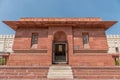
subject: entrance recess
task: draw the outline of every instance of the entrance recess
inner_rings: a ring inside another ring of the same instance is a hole
[[[67,63],[67,37],[64,31],[58,31],[54,34],[53,47],[53,63]]]
[[[67,43],[54,43],[53,48],[53,63],[67,63]]]

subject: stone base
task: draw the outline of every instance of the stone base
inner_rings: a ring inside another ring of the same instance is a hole
[[[71,66],[115,66],[114,59],[113,60],[112,55],[105,53],[73,53],[75,54],[71,55],[69,63]]]
[[[52,64],[52,60],[50,56],[49,57],[48,53],[13,53],[12,55],[11,53],[7,62],[7,65],[10,66],[48,66]]]
[[[28,66],[30,67],[26,66],[21,66],[23,67],[17,66],[0,66],[0,70],[2,74],[0,74],[0,80],[39,80],[37,79],[42,80],[47,80],[47,75],[49,67],[44,67],[46,66],[42,67],[38,67]]]
[[[103,80],[120,80],[120,67],[119,66],[115,66],[113,67],[114,66],[110,66],[104,67],[106,66],[102,67],[96,67],[98,66],[94,67],[92,66],[90,67],[86,66],[82,67],[84,66],[80,67],[74,67],[76,66],[72,67],[74,78],[74,79],[78,79],[91,80],[100,80],[98,79]]]
[[[68,65],[75,66],[115,66],[115,63],[113,57],[112,59],[112,55],[105,53],[74,53],[73,55],[69,55],[68,58]],[[7,65],[10,66],[48,66],[52,65],[52,56],[47,53],[13,53],[12,55],[11,53],[7,62]]]
[[[17,66],[0,66],[0,72],[1,72],[0,76],[0,80],[83,80],[81,79],[86,80],[100,80],[98,79],[103,80],[120,80],[120,67],[116,66],[118,67],[113,66],[115,67],[111,66],[105,67],[87,67],[89,66],[79,67],[80,66],[76,67],[77,66],[72,67],[73,79],[69,79],[71,78],[67,79],[66,78],[64,79],[58,79],[58,77],[54,79],[48,79],[47,73],[48,75],[49,73],[49,68],[51,67],[42,67],[38,66],[40,67],[28,66],[30,67],[26,66],[21,66],[23,67]],[[60,75],[63,71],[59,70],[60,71],[62,72],[60,73],[58,71],[57,75],[59,73]],[[69,73],[65,72],[64,73],[64,75]],[[56,70],[54,67],[55,70],[54,73]],[[71,74],[70,72],[69,74]],[[64,78],[63,76],[62,78]]]

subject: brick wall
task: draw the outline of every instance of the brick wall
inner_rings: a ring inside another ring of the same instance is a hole
[[[69,60],[69,64],[73,66],[113,66],[115,65],[114,63],[114,59],[113,61],[112,55],[107,54],[108,47],[106,38],[105,31],[103,28],[92,28],[94,29],[88,28],[79,28],[75,27],[77,28],[73,28],[73,41],[72,39],[73,43],[73,54],[68,57],[70,57]],[[82,35],[82,33],[88,33],[89,37],[89,44],[90,48],[86,49],[84,49]]]
[[[105,30],[101,28],[92,28],[94,29],[90,28],[92,29],[86,28],[83,29],[79,28],[73,28],[73,38],[74,48],[76,46],[80,48],[78,49],[84,49],[83,44],[82,37],[82,33],[88,33],[89,37],[89,43],[90,49],[104,50],[108,50],[107,40],[105,34]]]
[[[69,64],[72,66],[114,66],[115,64],[114,65],[114,60],[111,55],[104,53],[74,53],[71,57],[72,59]]]
[[[13,53],[15,54],[10,54],[7,64],[9,66],[48,66],[52,64],[52,59],[49,54],[48,56],[48,53]]]
[[[107,80],[105,79],[116,80],[116,79],[119,80],[120,78],[120,67],[91,67],[86,66],[82,67],[72,67],[73,73],[75,79],[81,79],[90,80],[94,80],[92,79],[99,80],[97,79],[104,80],[102,79]]]
[[[0,66],[0,79],[6,79],[4,80],[8,79],[12,79],[10,80],[16,79],[14,80],[19,79],[46,79],[47,77],[47,75],[49,67],[12,67],[4,66]]]
[[[45,27],[33,28],[35,27],[30,28],[26,27],[17,29],[13,47],[14,53],[12,54],[10,54],[7,65],[16,66],[31,66],[35,65],[40,66],[45,65],[47,66],[52,65],[52,60],[53,56],[52,55],[53,53],[52,48],[54,40],[55,37],[54,37],[57,32],[63,32],[63,34],[66,39],[60,38],[63,40],[67,40],[67,50],[68,48],[67,54],[68,64],[72,65],[73,66],[82,66],[86,65],[91,66],[113,66],[114,64],[114,60],[113,60],[111,55],[107,54],[107,48],[108,50],[107,42],[105,34],[105,30],[102,28],[91,28],[93,29],[87,28],[81,28],[64,26],[60,26],[54,27]],[[86,52],[87,50],[83,48],[82,33],[87,32],[89,35],[89,43],[90,47],[91,48],[87,49],[92,51]],[[31,39],[32,33],[38,33],[39,35],[37,48],[36,49],[32,49],[31,46]],[[56,35],[58,42],[59,40],[59,35]],[[77,49],[75,48],[76,46],[77,48]],[[28,26],[30,26],[29,24]],[[84,51],[81,51],[82,50]]]
[[[48,32],[48,28],[44,27],[46,28],[31,28],[25,27],[27,28],[18,28],[16,32],[14,43],[13,47],[14,53],[10,54],[7,64],[7,65],[12,66],[47,66],[52,64],[52,59],[51,55],[52,55],[48,50],[50,46],[49,45]],[[37,48],[34,48],[34,50],[31,46],[31,41],[32,33],[38,33],[38,43]]]
[[[31,47],[31,39],[32,33],[39,33],[38,45],[38,49],[47,49],[48,47],[48,36],[54,36],[54,35],[57,31],[61,31],[65,32],[65,33],[68,39],[69,34],[70,35],[72,36],[73,34],[73,46],[79,46],[80,49],[84,49],[83,48],[82,33],[87,32],[89,35],[89,39],[90,49],[104,50],[108,50],[107,42],[104,29],[100,28],[96,29],[85,29],[87,28],[83,29],[79,28],[63,27],[49,27],[49,31],[48,28],[18,28],[18,31],[17,29],[14,43],[13,49],[30,49]],[[52,41],[53,39],[55,37],[52,37]],[[73,29],[72,31],[70,30]],[[50,34],[47,33],[49,32]]]
[[[38,33],[39,35],[38,40],[38,44],[37,49],[48,49],[48,29],[46,28],[18,28],[16,32],[15,39],[14,41],[13,50],[18,49],[31,49],[31,41],[32,33]]]

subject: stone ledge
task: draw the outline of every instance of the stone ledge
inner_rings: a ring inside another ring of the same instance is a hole
[[[47,53],[49,51],[46,49],[16,49],[15,48],[14,53]]]
[[[77,53],[107,53],[107,50],[95,50],[85,49],[83,50],[75,50],[72,52]]]
[[[0,69],[49,69],[49,66],[0,66]]]
[[[113,56],[111,54],[105,53],[73,53],[73,55],[78,56],[78,55],[81,56]]]
[[[72,66],[72,69],[120,69],[120,66]]]
[[[92,17],[78,18],[42,18],[28,17],[23,17],[22,19],[21,17],[19,21],[102,21],[102,19],[98,17]]]

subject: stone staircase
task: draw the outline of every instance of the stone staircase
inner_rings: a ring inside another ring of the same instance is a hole
[[[48,71],[48,73],[47,78],[50,79],[73,79],[73,75],[72,70],[70,66],[51,66]]]

